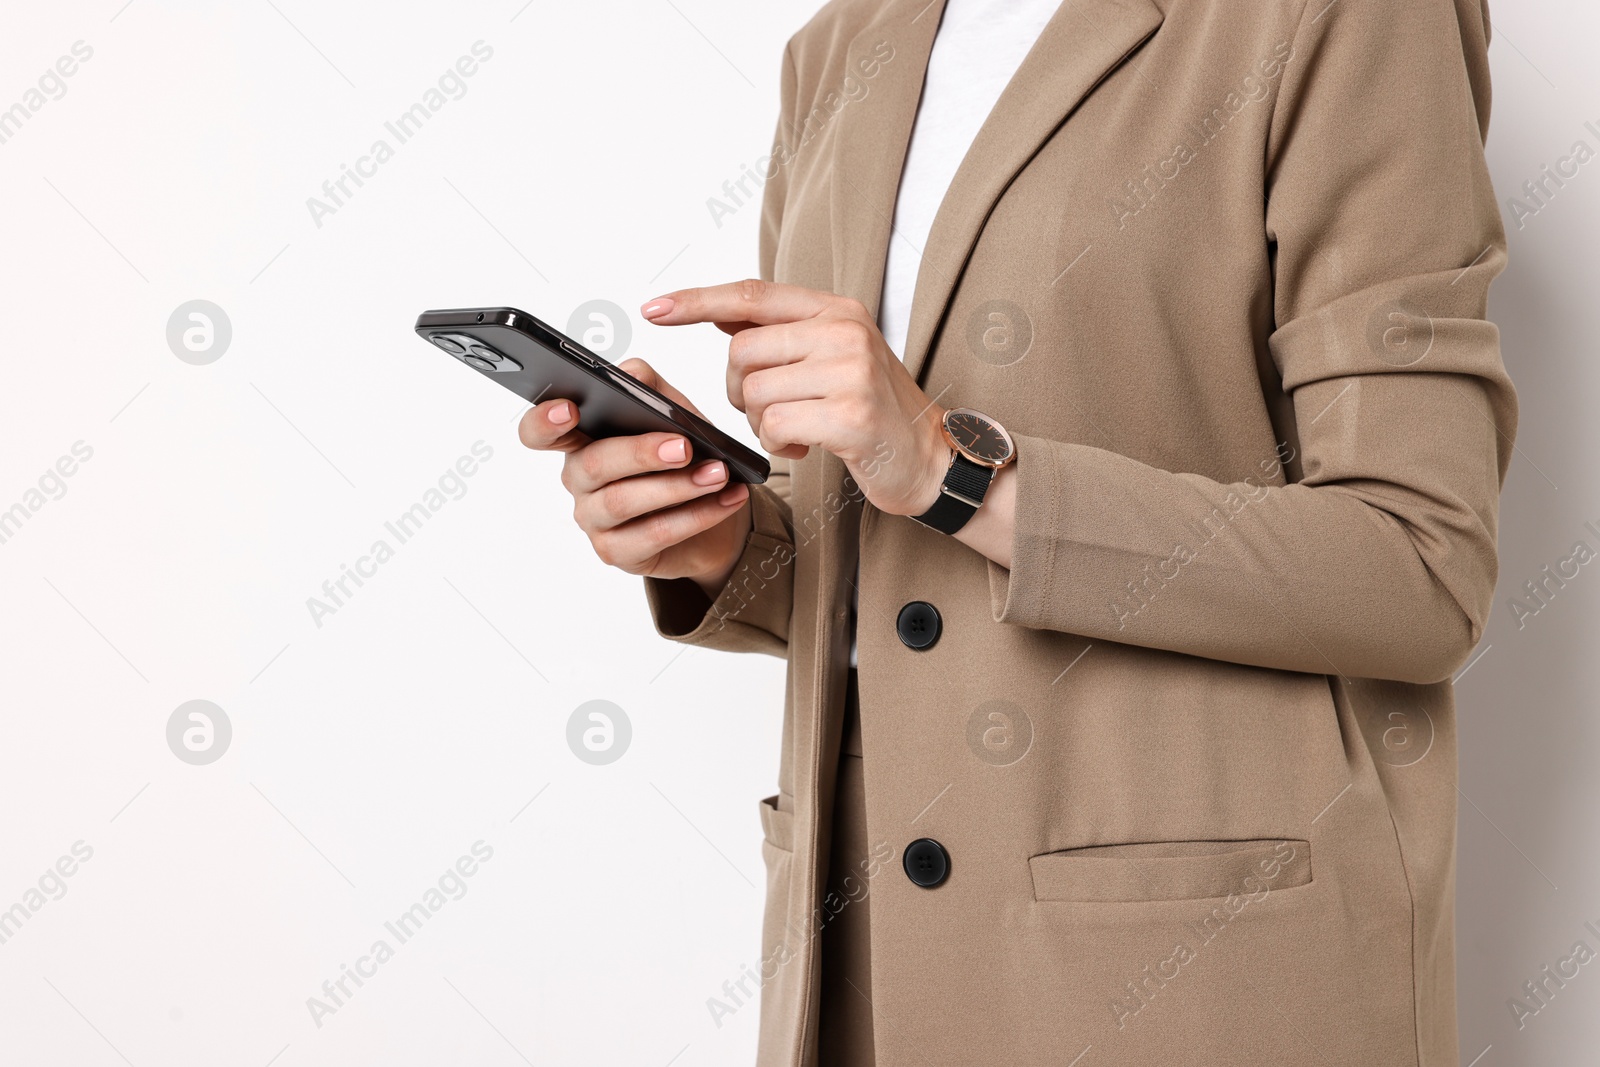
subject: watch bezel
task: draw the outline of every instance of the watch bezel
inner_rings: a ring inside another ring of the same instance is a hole
[[[1008,431],[997,421],[983,412],[970,408],[958,407],[949,409],[941,416],[941,428],[946,440],[950,447],[973,463],[996,470],[1000,469],[1014,460],[1016,455],[1016,446]],[[975,454],[957,440],[949,429],[949,421],[951,417],[958,414],[974,416],[997,431],[1007,446],[1007,455],[996,461]]]

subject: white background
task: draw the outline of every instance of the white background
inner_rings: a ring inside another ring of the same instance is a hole
[[[514,438],[519,404],[414,338],[409,325],[423,308],[510,303],[562,324],[579,303],[605,297],[630,310],[633,346],[730,430],[744,423],[722,398],[721,335],[647,327],[634,309],[657,292],[754,274],[757,208],[750,204],[716,225],[705,203],[770,144],[782,44],[810,15],[815,0],[392,4],[105,2],[8,7],[0,20],[0,109],[12,105],[79,40],[94,54],[0,150],[5,328],[0,417],[0,510],[18,502],[79,440],[94,453],[0,550],[0,910],[15,904],[79,840],[94,853],[0,948],[0,1063],[85,1065],[551,1063],[742,1064],[754,1053],[754,1005],[715,1025],[705,1003],[755,958],[763,879],[755,801],[775,788],[781,662],[682,649],[653,635],[638,580],[601,567],[572,523],[554,458],[526,453]],[[1457,682],[1462,738],[1458,938],[1463,1063],[1588,1064],[1600,1035],[1600,963],[1590,965],[1519,1031],[1505,1002],[1600,923],[1595,715],[1600,564],[1587,567],[1520,628],[1509,600],[1581,540],[1600,548],[1600,481],[1594,466],[1600,160],[1518,229],[1492,305],[1524,414],[1502,512],[1502,585],[1483,651]],[[1489,159],[1502,202],[1581,139],[1600,149],[1596,9],[1580,0],[1499,5]],[[305,602],[358,557],[479,440],[494,453],[415,538],[318,627]],[[453,99],[319,227],[305,206],[431,86],[481,39],[494,51]],[[195,698],[218,703],[234,727],[230,749],[210,766],[186,765],[167,748],[168,717]],[[193,298],[216,302],[232,321],[231,347],[205,367],[179,361],[165,340],[168,316]],[[567,748],[567,717],[595,698],[625,709],[634,741],[616,764],[590,767]],[[481,839],[494,854],[407,944],[383,930]],[[318,1027],[306,1003],[382,936],[396,954]]]

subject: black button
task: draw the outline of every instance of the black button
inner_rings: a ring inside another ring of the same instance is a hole
[[[898,636],[907,647],[921,651],[931,647],[938,641],[941,631],[941,617],[932,604],[921,601],[914,601],[907,604],[901,609],[897,621]]]
[[[906,848],[903,855],[903,867],[909,879],[919,886],[930,889],[938,886],[946,879],[950,867],[948,854],[941,844],[932,839],[924,838],[912,842]]]

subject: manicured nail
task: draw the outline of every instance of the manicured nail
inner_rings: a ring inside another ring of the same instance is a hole
[[[650,319],[672,312],[676,302],[668,297],[660,297],[645,304],[641,312],[645,318]]]
[[[673,438],[662,443],[658,449],[659,458],[666,462],[678,462],[686,459],[686,441],[682,438]]]
[[[564,401],[552,406],[549,410],[549,418],[552,423],[557,424],[563,424],[571,419],[571,405]]]
[[[729,506],[740,502],[747,496],[748,488],[742,483],[734,483],[725,488],[718,494],[717,499],[720,505]]]
[[[726,472],[723,462],[715,461],[697,468],[692,474],[692,481],[699,485],[714,485],[726,479]]]

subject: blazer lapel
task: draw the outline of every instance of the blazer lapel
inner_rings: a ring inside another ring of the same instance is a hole
[[[1015,176],[1092,89],[1158,28],[1164,15],[1153,0],[1064,0],[986,119],[952,181],[932,225],[919,270],[903,359],[912,376],[920,381],[928,352],[959,275],[993,206]],[[851,211],[854,223],[865,228],[874,224],[859,211]],[[876,256],[880,286],[884,255]],[[870,198],[876,207],[876,185]],[[876,298],[867,306],[876,311]]]
[[[896,197],[929,57],[946,0],[895,0],[885,5],[881,16],[857,34],[847,46],[845,72],[868,87],[866,96],[847,103],[834,119],[837,125],[830,179],[830,191],[834,292],[858,299],[875,318],[878,310]],[[875,57],[882,41],[893,47],[893,54],[874,79],[861,79],[859,63]]]

